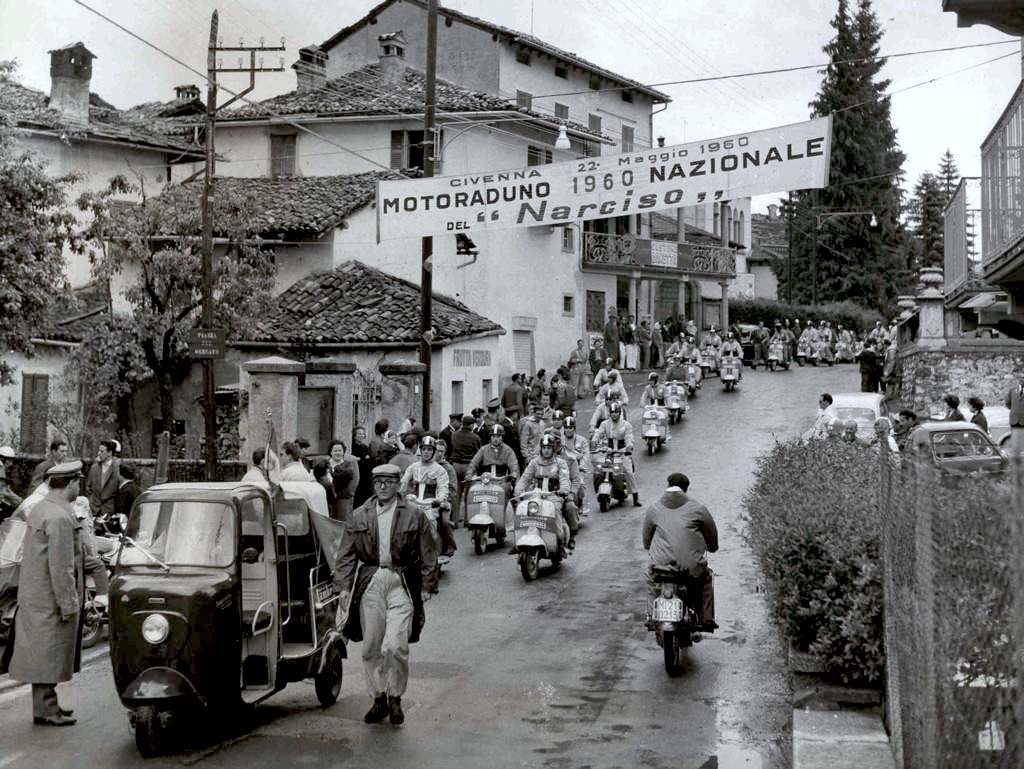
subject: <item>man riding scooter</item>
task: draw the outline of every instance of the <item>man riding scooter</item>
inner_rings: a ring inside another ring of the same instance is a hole
[[[566,546],[570,549],[575,548],[575,535],[579,523],[574,504],[570,506],[569,496],[571,489],[568,465],[564,460],[556,456],[556,444],[554,435],[546,434],[541,438],[538,456],[531,460],[515,486],[515,496],[519,496],[537,487],[547,478],[550,490],[555,491],[565,500],[562,507],[562,515],[568,525],[570,536]]]
[[[514,451],[504,442],[505,430],[501,425],[497,424],[491,427],[488,443],[483,446],[475,455],[469,464],[468,477],[473,478],[479,476],[481,472],[489,472],[493,466],[498,477],[506,477],[506,498],[511,499],[514,480],[519,476],[519,466]]]
[[[728,356],[735,356],[742,362],[743,351],[740,342],[736,340],[734,332],[728,331],[726,341],[722,344],[720,354],[722,359]],[[739,379],[742,379],[742,364],[741,362],[739,373]]]
[[[623,451],[630,456],[629,461],[623,461],[622,466],[626,484],[626,493],[632,493],[634,506],[641,507],[631,456],[634,448],[633,431],[631,424],[623,418],[622,405],[613,401],[609,408],[609,418],[600,424],[594,436],[595,445]]]
[[[625,387],[619,376],[619,372],[613,368],[608,375],[608,380],[599,390],[596,397],[596,403],[599,404],[609,399],[612,395],[616,395],[622,404],[628,404],[629,400]]]
[[[685,573],[701,584],[702,599],[701,612],[701,630],[709,633],[719,627],[715,621],[713,577],[707,563],[707,553],[718,551],[718,536],[716,524],[707,507],[688,496],[689,480],[683,473],[672,473],[667,480],[668,486],[660,500],[646,511],[643,524],[643,543],[650,556],[650,564],[647,576],[653,591],[657,589],[652,578],[654,568],[673,570]]]
[[[581,475],[589,475],[592,471],[592,466],[589,441],[583,436],[576,434],[576,419],[572,417],[566,417],[562,431],[561,438],[564,454],[576,460]],[[581,488],[577,504],[582,510],[583,498],[583,492]]]
[[[436,438],[426,434],[420,441],[420,460],[407,468],[400,482],[400,493],[404,496],[408,495],[415,496],[418,502],[437,499],[439,512],[425,514],[430,522],[436,541],[431,547],[436,547],[435,553],[446,554],[454,553],[456,548],[453,534],[447,525],[442,509],[449,507],[449,478],[447,470],[435,460],[436,448]],[[437,582],[424,586],[431,593],[437,592]]]
[[[644,391],[642,397],[642,405],[654,405],[665,406],[665,390],[664,386],[659,384],[659,375],[655,372],[651,372],[648,377],[649,382]]]

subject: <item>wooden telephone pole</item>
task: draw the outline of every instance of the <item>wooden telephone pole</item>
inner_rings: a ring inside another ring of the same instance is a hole
[[[425,430],[429,428],[431,416],[431,344],[433,337],[432,330],[432,267],[433,237],[425,235],[422,239],[421,258],[421,305],[419,354],[421,363],[425,365],[421,422],[421,427]],[[428,0],[426,77],[424,131],[423,178],[431,178],[434,174],[436,139],[435,135],[437,34],[438,8],[437,0]]]
[[[202,309],[200,325],[193,339],[190,352],[193,359],[203,360],[203,405],[205,428],[205,473],[207,480],[217,480],[217,434],[215,392],[214,360],[223,356],[223,338],[215,327],[213,296],[213,216],[212,207],[216,166],[215,145],[215,119],[217,111],[226,107],[254,89],[256,72],[279,72],[284,70],[283,59],[278,67],[264,67],[261,60],[257,63],[257,52],[285,51],[283,37],[279,46],[264,46],[262,39],[259,46],[245,46],[243,42],[236,46],[222,46],[218,40],[218,11],[212,12],[208,51],[207,74],[207,93],[205,123],[205,161],[203,195],[201,201],[202,229],[202,262],[201,277]],[[217,106],[217,73],[245,72],[250,74],[250,85],[223,105]],[[241,55],[236,68],[222,68],[216,54],[227,51],[249,52],[249,65],[245,67]]]

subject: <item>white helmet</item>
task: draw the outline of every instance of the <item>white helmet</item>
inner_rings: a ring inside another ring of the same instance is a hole
[[[0,458],[16,458],[16,453],[12,447],[6,445],[1,447],[0,448]]]

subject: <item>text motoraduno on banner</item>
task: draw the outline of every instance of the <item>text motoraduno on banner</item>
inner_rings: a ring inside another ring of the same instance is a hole
[[[440,177],[378,182],[377,199],[378,240],[489,229],[548,225],[701,204],[708,200],[727,200],[789,190],[821,188],[828,184],[831,135],[831,115],[795,124],[714,139],[609,156],[580,158],[575,160],[511,170]]]

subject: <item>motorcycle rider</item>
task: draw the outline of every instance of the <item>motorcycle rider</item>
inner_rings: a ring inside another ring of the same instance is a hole
[[[721,361],[720,349],[723,343],[722,339],[714,325],[709,328],[708,333],[704,336],[703,347],[709,350],[711,355],[715,359],[716,368],[720,367]]]
[[[591,434],[595,433],[597,429],[610,415],[610,406],[614,403],[621,405],[619,400],[619,396],[617,392],[613,392],[606,401],[599,402],[590,420],[590,428]]]
[[[742,379],[742,361],[743,353],[741,344],[735,338],[734,332],[729,331],[725,342],[721,345],[720,358],[734,356],[738,358],[741,364],[739,370],[738,379]]]
[[[540,416],[542,409],[541,405],[537,403],[531,403],[530,408],[531,412],[529,416],[520,420],[519,429],[520,448],[524,463],[527,463],[536,456],[540,440],[543,433],[543,427]]]
[[[666,374],[666,380],[670,382],[674,381],[685,382],[687,378],[687,369],[684,363],[684,358],[678,356],[669,359]]]
[[[458,549],[454,535],[454,527],[451,520],[451,513],[460,498],[460,489],[455,468],[446,458],[447,450],[447,442],[439,437],[436,442],[436,461],[446,472],[449,480],[448,509],[441,508],[438,520],[438,531],[441,541],[442,555],[449,557],[453,556]],[[434,432],[428,433],[433,438]]]
[[[578,517],[571,521],[569,516],[576,511],[573,504],[571,512],[568,498],[571,488],[568,464],[562,459],[556,456],[556,443],[553,435],[544,435],[540,441],[538,455],[531,460],[515,485],[515,496],[520,496],[526,492],[535,489],[540,481],[548,479],[550,485],[553,480],[557,485],[557,492],[565,500],[562,506],[562,513],[571,532],[567,546],[570,550],[575,547],[575,533],[578,526]]]
[[[444,508],[450,508],[449,478],[447,470],[436,461],[436,439],[430,435],[424,435],[420,442],[420,460],[409,466],[405,471],[400,481],[399,492],[402,496],[413,495],[419,498],[419,486],[424,483],[426,499],[432,498],[439,502],[438,520],[444,517]],[[450,550],[451,543],[442,544],[440,540],[443,523],[435,527],[431,525],[436,540],[429,545],[433,556],[439,550]],[[433,593],[437,593],[436,577],[424,582],[424,588]]]
[[[602,422],[595,433],[594,441],[597,445],[622,450],[631,459],[622,462],[622,467],[625,478],[626,493],[632,493],[634,506],[641,507],[631,457],[634,448],[633,431],[631,424],[623,418],[622,408],[620,403],[612,401],[609,407],[609,418]]]
[[[643,405],[654,405],[665,406],[665,395],[664,386],[659,384],[659,375],[655,372],[651,372],[648,377],[649,382],[643,393],[642,400]]]
[[[592,466],[589,441],[582,435],[577,434],[576,427],[576,419],[570,416],[565,419],[561,437],[562,444],[566,454],[576,459],[581,473],[588,474],[592,471]]]
[[[781,362],[786,363],[790,360],[789,351],[789,344],[787,336],[780,321],[775,321],[774,327],[774,331],[769,341],[769,352],[771,345],[781,344],[783,357]]]
[[[504,441],[505,435],[505,430],[500,424],[496,424],[491,429],[488,442],[476,453],[469,465],[468,478],[476,477],[482,472],[488,472],[493,465],[499,475],[511,476],[511,479],[506,481],[506,497],[511,499],[512,484],[519,474],[519,465],[514,452]]]
[[[619,372],[613,368],[608,375],[608,381],[600,387],[596,399],[598,404],[608,399],[609,395],[613,393],[618,393],[619,399],[622,404],[628,404],[629,400],[625,387],[619,376]]]
[[[594,378],[593,383],[594,390],[598,391],[608,380],[610,372],[614,370],[613,359],[609,357],[605,361],[604,366],[600,368]]]
[[[570,550],[575,548],[575,536],[579,529],[580,511],[583,478],[577,460],[566,452],[561,437],[561,432],[549,427],[549,433],[554,439],[556,459],[566,464],[568,471],[570,483],[570,494],[566,499],[564,505],[564,515],[570,528],[570,539],[567,546]]]
[[[668,486],[660,500],[646,510],[643,525],[643,546],[649,551],[651,562],[647,576],[652,589],[656,587],[650,576],[654,568],[670,569],[686,573],[695,580],[700,580],[702,589],[701,630],[712,631],[718,628],[714,618],[714,599],[713,576],[707,564],[707,553],[718,551],[718,536],[716,524],[707,507],[688,496],[689,480],[683,473],[672,473],[667,480]]]

